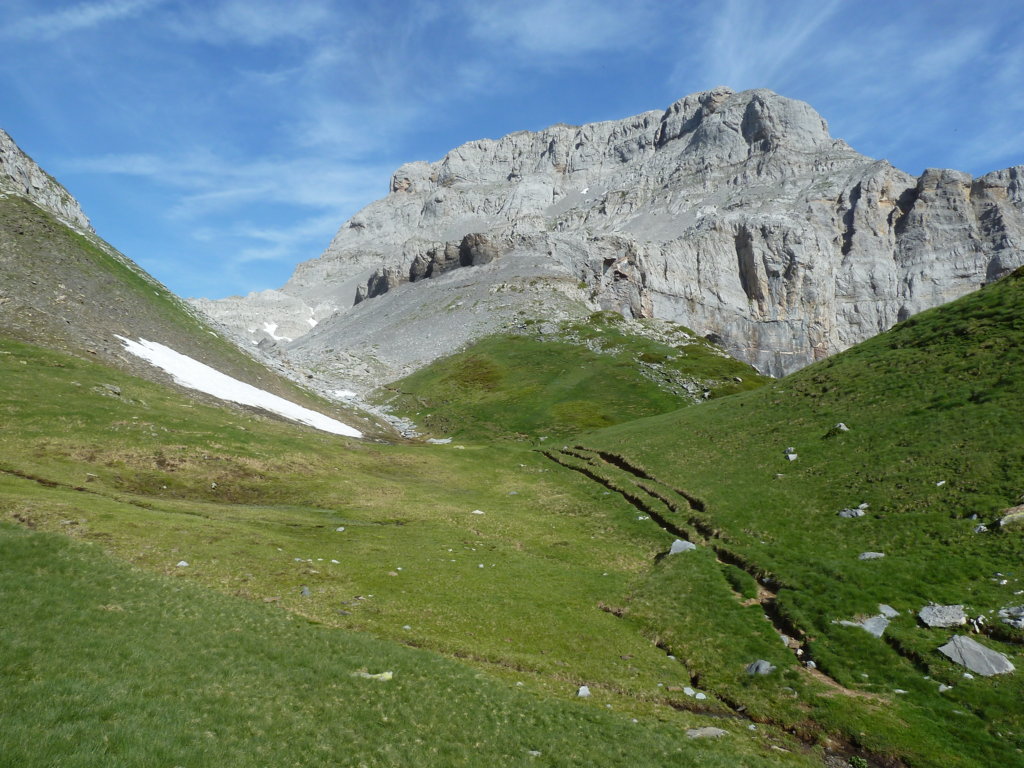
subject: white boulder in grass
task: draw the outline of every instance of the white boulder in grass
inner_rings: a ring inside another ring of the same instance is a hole
[[[679,539],[676,539],[672,544],[669,551],[669,554],[677,554],[694,550],[698,547],[691,542]]]
[[[586,697],[590,697],[591,693],[589,688],[586,684],[579,687],[577,693],[577,697],[585,698]]]

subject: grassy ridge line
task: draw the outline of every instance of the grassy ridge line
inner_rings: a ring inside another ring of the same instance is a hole
[[[693,742],[671,725],[634,723],[624,716],[519,693],[438,656],[301,622],[284,612],[218,596],[181,583],[145,575],[101,557],[95,550],[53,535],[28,532],[0,522],[0,596],[6,607],[6,628],[0,639],[0,710],[5,712],[0,748],[6,763],[19,766],[172,765],[499,765],[735,765],[735,757],[714,744]],[[744,755],[744,765],[806,764],[800,757]],[[387,682],[352,676],[362,671],[395,673]]]
[[[1020,533],[991,526],[1000,510],[1016,503],[1022,491],[1024,422],[1024,274],[1020,272],[952,304],[921,314],[876,338],[767,387],[703,406],[608,429],[581,442],[589,449],[615,453],[674,488],[685,488],[705,501],[714,524],[731,536],[738,553],[776,574],[789,588],[779,592],[779,608],[808,632],[814,659],[844,686],[875,695],[907,690],[893,701],[903,725],[865,732],[866,744],[919,765],[987,765],[1019,761],[1024,743],[1024,691],[1019,674],[971,681],[935,650],[954,630],[918,628],[914,615],[927,602],[964,603],[970,614],[992,616],[1003,606],[1021,603],[1023,545]],[[833,621],[873,615],[881,602],[901,610],[880,641],[855,628],[835,625]],[[985,642],[1020,662],[1020,633],[1002,626]],[[869,505],[866,517],[844,521],[837,511],[866,501]],[[859,552],[885,551],[883,560],[859,561]],[[825,723],[832,717],[818,706],[813,716]],[[799,459],[786,461],[786,448],[794,447]],[[989,523],[990,532],[973,533],[981,521]],[[848,424],[850,432],[833,429],[839,421]],[[938,682],[954,687],[940,696]]]

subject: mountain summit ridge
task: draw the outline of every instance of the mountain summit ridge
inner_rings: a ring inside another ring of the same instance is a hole
[[[371,346],[382,367],[377,379],[393,377],[456,350],[461,344],[540,312],[543,317],[602,309],[678,322],[721,342],[732,354],[771,375],[783,375],[884,331],[900,320],[974,290],[1024,264],[1024,165],[974,178],[957,171],[929,169],[916,178],[885,162],[865,157],[829,134],[827,122],[810,106],[763,89],[738,92],[722,87],[680,98],[665,110],[580,126],[559,125],[464,143],[435,163],[407,162],[392,175],[389,194],[361,210],[341,227],[321,257],[300,264],[280,291],[197,304],[251,340],[272,343],[311,367],[330,359],[363,360]],[[472,289],[475,312],[457,306],[456,297]],[[420,337],[416,349],[393,352],[409,334]],[[506,288],[523,289],[517,301]]]

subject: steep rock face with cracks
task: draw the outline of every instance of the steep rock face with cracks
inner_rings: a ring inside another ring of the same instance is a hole
[[[412,162],[394,172],[388,195],[366,207],[342,226],[323,255],[300,265],[282,290],[198,304],[251,341],[273,343],[310,366],[333,357],[356,362],[373,347],[381,378],[422,365],[471,339],[529,317],[550,317],[602,309],[678,322],[722,344],[730,353],[772,375],[786,374],[874,335],[917,312],[964,295],[1024,264],[1024,165],[974,178],[957,171],[928,169],[918,178],[858,153],[830,135],[825,121],[809,105],[763,90],[738,92],[718,88],[684,97],[665,110],[583,126],[562,125],[464,144],[434,163]]]

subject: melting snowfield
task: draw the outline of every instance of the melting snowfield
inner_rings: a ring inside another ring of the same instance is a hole
[[[128,352],[167,372],[180,385],[235,403],[257,407],[326,432],[353,437],[362,437],[362,433],[346,424],[230,377],[208,366],[158,343],[141,339],[137,342],[118,335]]]

